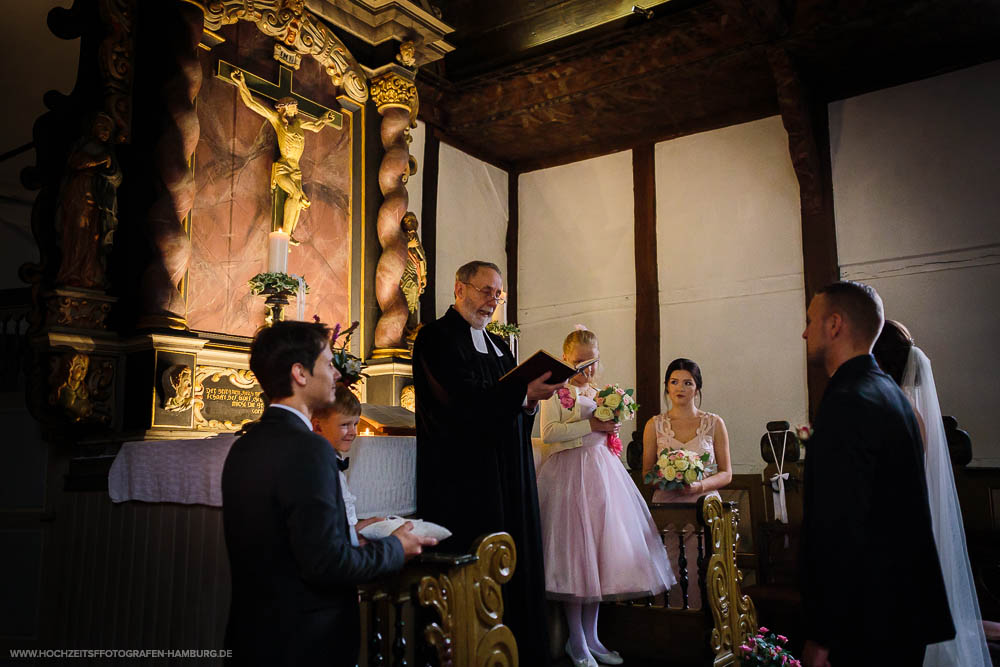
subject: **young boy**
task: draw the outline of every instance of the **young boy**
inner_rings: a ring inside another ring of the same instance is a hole
[[[357,436],[357,427],[361,413],[361,405],[357,398],[350,391],[338,386],[334,403],[327,408],[314,411],[312,421],[314,431],[329,441],[337,453],[341,487],[344,499],[352,544],[358,546],[366,544],[366,540],[356,535],[358,531],[371,524],[385,519],[382,517],[373,517],[359,521],[356,514],[356,497],[349,490],[346,478],[347,463],[344,456],[350,449],[354,440]]]

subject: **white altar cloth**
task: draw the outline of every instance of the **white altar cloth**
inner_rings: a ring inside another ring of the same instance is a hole
[[[119,503],[132,500],[222,506],[221,475],[226,456],[235,439],[234,434],[201,439],[127,442],[123,444],[110,469],[108,481],[109,494],[113,502]],[[416,511],[415,471],[416,463],[416,437],[390,436],[357,437],[349,455],[351,462],[347,473],[349,488],[357,496],[356,507],[359,518],[392,515],[407,516]]]
[[[358,518],[393,515],[402,516],[413,515],[416,511],[416,440],[415,436],[362,436],[355,439],[349,454],[350,462],[347,474],[349,488],[357,496],[356,509]]]

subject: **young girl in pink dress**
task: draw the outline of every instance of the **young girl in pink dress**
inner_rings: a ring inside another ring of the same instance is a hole
[[[647,505],[619,459],[607,446],[608,435],[616,430],[615,424],[594,419],[596,388],[590,384],[594,373],[593,366],[570,379],[569,385],[541,404],[541,435],[550,450],[538,473],[537,481],[541,520],[547,597],[563,602],[570,637],[565,648],[575,667],[596,667],[595,659],[605,664],[622,664],[621,655],[606,648],[596,636],[600,601],[637,598],[662,593],[676,582]],[[564,339],[563,359],[574,366],[599,356],[597,337],[592,331],[579,328]]]

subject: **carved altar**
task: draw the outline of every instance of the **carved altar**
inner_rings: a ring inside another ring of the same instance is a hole
[[[405,225],[407,180],[417,167],[407,148],[418,105],[414,80],[417,68],[451,51],[444,37],[451,29],[417,3],[399,2],[389,17],[363,0],[345,3],[328,0],[179,0],[154,4],[132,0],[81,1],[52,11],[49,22],[60,37],[82,37],[80,77],[71,95],[46,97],[50,110],[36,124],[37,163],[24,178],[40,190],[32,216],[41,261],[21,268],[21,276],[33,286],[31,408],[54,440],[89,444],[88,454],[108,454],[123,440],[181,438],[235,431],[263,410],[260,389],[248,367],[249,342],[265,317],[263,301],[251,295],[246,281],[268,269],[268,234],[276,228],[294,231],[286,271],[308,278],[303,316],[334,324],[361,321],[351,352],[366,360],[377,357],[366,393],[382,404],[399,405],[410,378],[406,333],[415,327],[412,286],[419,243]],[[350,50],[338,36],[338,29],[353,35]]]

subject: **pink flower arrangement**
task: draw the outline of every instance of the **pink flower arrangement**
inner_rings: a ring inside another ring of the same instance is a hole
[[[765,627],[761,627],[755,637],[748,637],[745,643],[739,647],[738,651],[742,654],[741,659],[741,666],[746,667],[761,665],[779,665],[783,667],[801,667],[800,661],[794,658],[785,647],[788,641],[787,637],[772,632]]]
[[[624,389],[617,384],[612,384],[599,391],[595,401],[597,405],[594,416],[601,421],[612,421],[617,424],[634,418],[639,404],[634,400],[634,389]],[[617,433],[608,433],[607,444],[608,448],[616,457],[620,456],[623,447],[623,443]]]
[[[568,410],[573,408],[576,402],[572,395],[570,389],[566,387],[561,387],[556,393],[563,408]]]

